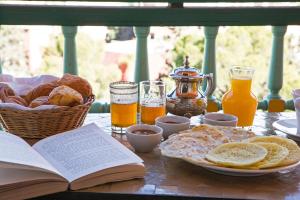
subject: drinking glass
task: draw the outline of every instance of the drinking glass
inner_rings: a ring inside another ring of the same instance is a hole
[[[114,82],[110,84],[110,101],[111,105],[110,106],[111,118],[112,132],[114,133],[121,134],[125,134],[125,128],[137,123],[137,113],[138,91],[138,86],[137,84],[133,82],[124,81],[120,81],[118,82]]]
[[[143,81],[141,82],[140,83],[140,106],[141,122],[147,124],[155,124],[155,120],[157,117],[164,116],[166,113],[166,97],[165,84],[161,81]]]

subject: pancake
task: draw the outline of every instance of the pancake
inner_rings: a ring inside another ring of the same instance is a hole
[[[260,169],[267,168],[276,167],[287,157],[289,153],[288,149],[279,145],[275,143],[268,143],[262,142],[258,142],[254,144],[257,144],[267,149],[268,153],[264,160],[261,161],[252,166]]]
[[[259,145],[253,143],[235,142],[231,142],[233,143],[222,144],[208,152],[206,156],[207,159],[212,162],[228,167],[241,167],[250,166],[257,163],[261,161],[267,156],[268,152],[265,148]]]
[[[290,139],[285,138],[277,136],[262,136],[258,137],[254,137],[247,140],[248,142],[257,143],[255,142],[260,142],[275,143],[279,145],[288,149],[289,153],[287,157],[278,165],[280,166],[284,166],[292,164],[297,162],[300,161],[300,149],[297,144],[297,143]]]

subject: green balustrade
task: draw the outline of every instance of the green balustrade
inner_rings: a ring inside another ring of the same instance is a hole
[[[216,80],[217,75],[216,70],[216,58],[215,45],[216,37],[218,33],[218,27],[212,26],[211,26],[204,27],[205,42],[204,57],[202,68],[202,72],[205,74],[209,74],[212,73],[213,75],[213,92],[216,88],[216,84],[217,84]],[[219,103],[213,95],[208,96],[208,109],[207,107],[208,112],[217,111],[219,110]],[[203,85],[203,91],[205,90],[207,85],[206,80]]]
[[[253,7],[249,6],[237,7],[233,6],[215,7],[202,6],[189,8],[155,7],[136,7],[116,6],[112,7],[102,6],[77,6],[55,5],[20,5],[2,4],[0,7],[0,24],[6,25],[7,24],[15,25],[19,24],[30,25],[52,25],[75,26],[94,25],[105,26],[193,26],[235,26],[258,25],[298,25],[300,20],[300,6],[285,6],[263,7],[257,6]]]
[[[150,30],[150,26],[204,26],[205,40],[205,45],[203,67],[203,73],[213,73],[215,84],[217,75],[215,55],[215,42],[219,26],[231,26],[235,25],[239,26],[250,25],[273,25],[272,32],[273,32],[272,53],[269,71],[268,85],[269,93],[267,97],[259,103],[258,108],[271,111],[280,111],[294,108],[292,100],[286,101],[282,100],[279,93],[283,83],[283,47],[284,35],[288,25],[299,25],[300,17],[300,6],[286,7],[287,6],[269,7],[209,7],[203,6],[188,8],[175,5],[181,5],[186,2],[262,2],[258,0],[241,0],[237,1],[233,0],[154,0],[108,0],[112,2],[116,1],[127,2],[166,2],[174,6],[160,7],[120,7],[90,6],[44,5],[18,5],[1,3],[0,8],[0,24],[7,25],[58,25],[63,26],[62,28],[65,39],[64,48],[64,73],[78,74],[76,55],[76,40],[77,26],[85,25],[118,26],[135,26],[136,42],[135,74],[134,81],[138,82],[149,79],[149,74],[147,44],[147,39]],[[105,103],[95,102],[91,108],[91,112],[109,112],[109,104]],[[215,103],[214,109],[221,109],[221,106],[212,94],[209,98],[209,102]],[[282,2],[279,0],[266,0],[266,2]],[[295,0],[287,0],[287,2],[298,2]],[[100,2],[103,0],[90,0]],[[0,73],[2,72],[0,62]]]
[[[108,103],[94,102],[91,107],[89,111],[91,113],[109,113],[110,111],[110,104]]]
[[[274,26],[276,27],[272,27],[273,38],[272,45],[272,50],[270,66],[269,70],[268,87],[270,91],[270,93],[267,98],[270,99],[279,99],[281,98],[279,94],[280,89],[282,88],[283,80],[283,54],[284,36],[285,32],[286,34],[287,27],[285,26]]]
[[[286,103],[285,108],[291,110],[295,110],[293,99],[289,100],[287,100]]]
[[[62,27],[64,38],[65,38],[64,43],[64,73],[68,73],[76,75],[78,74],[77,66],[76,47],[76,42],[75,38],[77,31],[77,27],[75,26],[64,26]]]
[[[287,27],[288,26],[275,26],[273,27],[272,28],[273,37],[272,44],[272,49],[270,65],[269,70],[268,84],[269,94],[266,99],[268,103],[268,110],[271,112],[276,112],[283,111],[285,108],[285,104],[284,100],[282,100],[279,94],[280,89],[282,88],[283,80],[283,61],[284,39],[284,34],[286,33]]]
[[[2,74],[2,67],[3,63],[0,59],[0,74]]]
[[[148,59],[148,55],[147,38],[149,34],[150,30],[150,27],[135,27],[134,30],[134,32],[136,36],[136,49],[135,66],[135,70],[134,81],[137,83],[141,82],[139,81],[149,80],[149,74]]]

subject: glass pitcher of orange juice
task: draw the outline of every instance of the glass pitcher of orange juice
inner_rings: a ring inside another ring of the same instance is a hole
[[[251,85],[254,72],[254,69],[248,68],[239,67],[235,67],[231,69],[230,68],[231,88],[228,92],[226,92],[222,98],[222,105],[224,113],[230,114],[234,115],[238,117],[238,125],[243,127],[248,126],[252,126],[254,118],[258,103],[256,96],[251,92]]]

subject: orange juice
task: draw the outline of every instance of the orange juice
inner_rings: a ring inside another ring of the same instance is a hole
[[[127,127],[137,123],[137,103],[135,102],[136,103],[126,104],[120,104],[112,103],[110,108],[111,114],[111,118],[112,124],[113,126],[122,127]]]
[[[157,117],[164,116],[166,112],[165,107],[165,105],[155,106],[149,105],[151,106],[141,105],[141,122],[147,124],[155,124],[155,120]]]
[[[231,90],[230,90],[226,93],[224,95],[222,99],[222,105],[224,113],[230,114],[234,115],[238,117],[238,126],[251,126],[254,118],[258,103],[257,99],[253,94],[251,91],[251,87],[252,79],[234,79],[234,77],[231,81]]]

